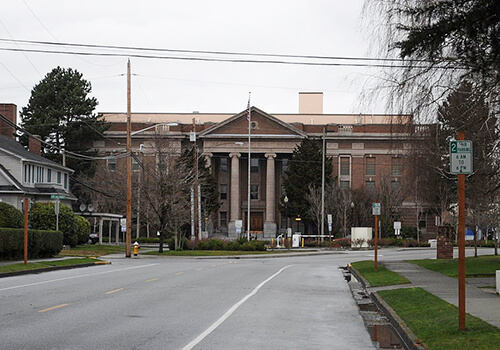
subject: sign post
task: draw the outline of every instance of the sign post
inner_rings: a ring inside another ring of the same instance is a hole
[[[378,222],[379,216],[381,213],[381,205],[378,201],[373,203],[372,204],[372,214],[374,215],[375,219],[375,225],[374,244],[374,270],[377,271],[378,267]]]
[[[459,321],[459,330],[465,331],[466,327],[465,319],[466,313],[465,276],[466,271],[465,262],[465,174],[470,174],[473,168],[472,155],[472,142],[464,140],[465,137],[463,132],[458,132],[456,141],[450,141],[450,173],[457,174],[458,180],[458,246],[459,250],[458,269]]]

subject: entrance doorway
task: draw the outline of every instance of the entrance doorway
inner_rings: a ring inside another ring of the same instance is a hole
[[[250,221],[250,231],[254,233],[261,233],[263,232],[264,222],[264,213],[262,212],[252,212],[251,210]],[[248,212],[245,212],[245,230],[246,230],[248,223]]]

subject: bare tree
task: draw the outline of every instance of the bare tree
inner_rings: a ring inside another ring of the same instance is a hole
[[[181,229],[185,224],[189,223],[190,212],[189,193],[189,172],[179,160],[180,150],[175,147],[170,141],[157,135],[150,142],[150,148],[141,162],[143,174],[141,181],[141,215],[146,218],[151,225],[159,232],[160,243],[159,252],[163,252],[163,244],[167,234],[171,233],[175,240],[175,249],[180,248],[182,241],[182,234]]]

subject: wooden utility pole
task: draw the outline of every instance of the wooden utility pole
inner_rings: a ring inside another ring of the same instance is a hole
[[[131,258],[131,212],[132,184],[132,159],[131,152],[132,148],[131,135],[131,75],[130,60],[128,60],[127,69],[127,155],[126,159],[127,185],[126,183],[127,189],[126,216],[126,237],[125,241],[126,249],[126,257]]]
[[[459,288],[459,329],[463,331],[466,327],[465,319],[466,313],[465,276],[466,272],[465,259],[465,174],[458,174],[458,241],[459,255],[458,266]],[[461,132],[457,132],[457,140],[465,140],[465,135]]]
[[[28,219],[29,203],[29,199],[25,197],[24,202],[24,247],[23,245],[24,253],[24,265],[26,265],[28,261]]]
[[[196,133],[196,119],[194,118],[192,119],[193,137],[193,212],[194,230],[195,240],[201,240],[201,233],[199,229],[199,224],[198,201],[198,161],[197,156]]]

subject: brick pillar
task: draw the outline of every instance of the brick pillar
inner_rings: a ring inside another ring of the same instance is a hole
[[[235,225],[235,221],[240,219],[240,210],[241,204],[240,195],[241,197],[240,182],[239,159],[241,155],[240,153],[232,153],[229,155],[231,158],[231,172],[230,195],[230,221],[228,224],[228,235],[233,238],[237,237],[236,229]]]
[[[264,238],[272,238],[276,237],[277,225],[275,219],[276,202],[275,195],[276,191],[275,184],[275,160],[276,154],[272,153],[266,154],[265,155],[267,159],[266,174],[266,216],[264,224]]]
[[[438,226],[437,245],[437,259],[453,259],[453,245],[454,231],[453,227],[443,226]]]

